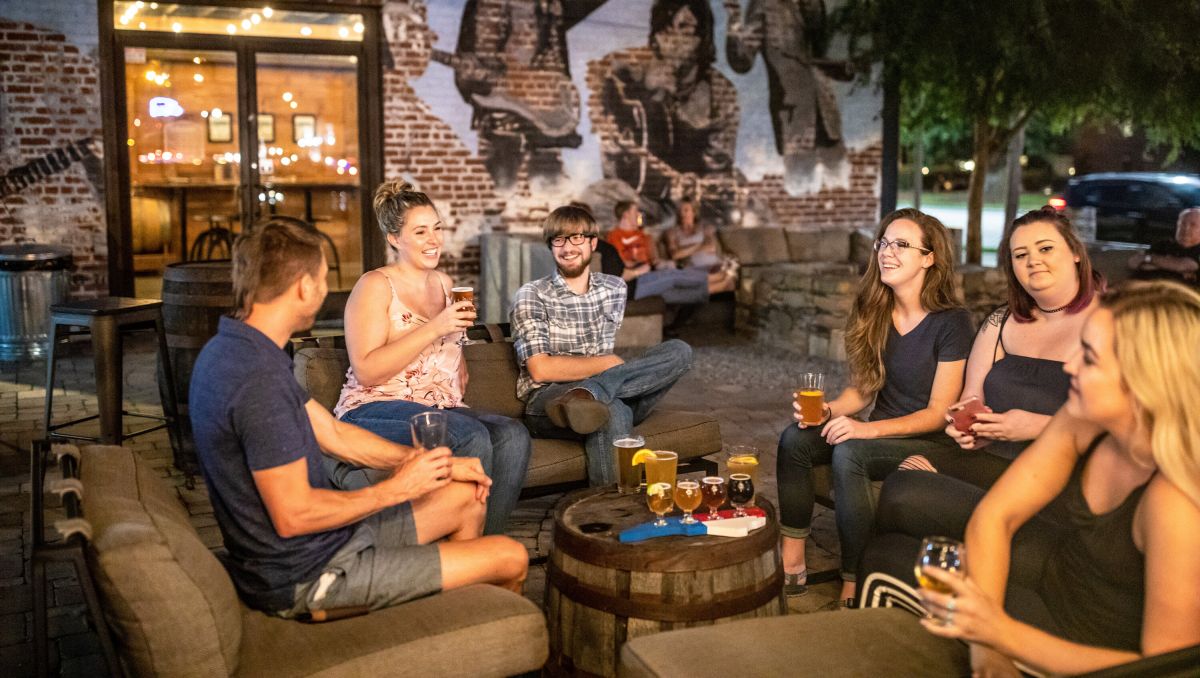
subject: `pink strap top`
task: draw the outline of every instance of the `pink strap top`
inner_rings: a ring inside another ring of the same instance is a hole
[[[334,411],[335,416],[340,417],[350,410],[367,403],[388,400],[406,400],[438,408],[450,408],[463,406],[463,384],[460,377],[460,369],[463,359],[462,349],[457,343],[460,333],[454,333],[439,338],[421,351],[413,362],[385,382],[375,386],[365,386],[359,383],[351,366],[346,375],[346,381]],[[402,303],[390,278],[380,271],[387,281],[392,294],[387,310],[392,334],[404,334],[426,323],[427,319],[410,310]],[[450,304],[450,295],[444,291],[446,303]]]

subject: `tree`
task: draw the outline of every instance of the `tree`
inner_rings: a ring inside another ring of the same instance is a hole
[[[1054,129],[1065,130],[1086,120],[1133,122],[1144,128],[1152,141],[1177,147],[1200,143],[1200,115],[1195,114],[1200,95],[1200,50],[1194,40],[1200,33],[1200,14],[1193,0],[1159,0],[1151,4],[1128,0],[955,0],[847,0],[835,17],[842,29],[849,33],[851,57],[864,63],[859,72],[870,73],[869,64],[882,63],[885,71],[898,73],[905,116],[910,121],[926,121],[931,128],[953,128],[956,123],[970,125],[973,167],[968,192],[967,262],[980,263],[982,253],[981,228],[984,180],[990,163],[1036,113]]]

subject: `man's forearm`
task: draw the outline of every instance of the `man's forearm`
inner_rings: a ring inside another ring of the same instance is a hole
[[[394,443],[365,429],[346,422],[336,421],[331,439],[319,441],[324,452],[354,465],[384,470],[389,470],[397,467],[409,459],[414,453],[413,448]]]
[[[534,381],[541,383],[570,382],[589,378],[623,362],[620,358],[614,355],[584,356],[555,356],[540,354],[529,359],[527,366]]]

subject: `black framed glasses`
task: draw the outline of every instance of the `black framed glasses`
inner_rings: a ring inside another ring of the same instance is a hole
[[[903,239],[898,239],[890,241],[882,237],[874,242],[873,249],[877,252],[890,248],[893,252],[898,254],[903,250],[909,249],[916,250],[924,254],[930,254],[932,250],[914,245]]]
[[[573,245],[581,245],[587,240],[596,237],[595,235],[582,233],[577,233],[569,235],[563,236],[562,235],[551,238],[550,243],[553,247],[563,247],[568,241]]]

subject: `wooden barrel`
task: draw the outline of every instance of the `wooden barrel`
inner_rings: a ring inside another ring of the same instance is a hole
[[[179,410],[182,448],[174,450],[175,465],[183,472],[193,474],[198,473],[198,468],[189,415],[188,394],[193,367],[200,350],[209,339],[216,334],[220,317],[233,309],[232,263],[228,259],[171,264],[164,271],[162,293],[164,326]],[[165,390],[165,382],[162,378],[160,365],[159,385],[161,390]]]
[[[707,625],[747,618],[776,616],[786,613],[786,600],[782,593],[783,574],[778,545],[778,528],[773,507],[762,497],[757,501],[767,514],[767,526],[742,538],[672,536],[623,545],[616,537],[622,530],[653,519],[642,495],[620,495],[613,489],[598,488],[578,491],[565,497],[555,509],[554,543],[547,571],[546,604],[550,638],[550,674],[615,676],[621,647],[629,639],[666,630]]]

